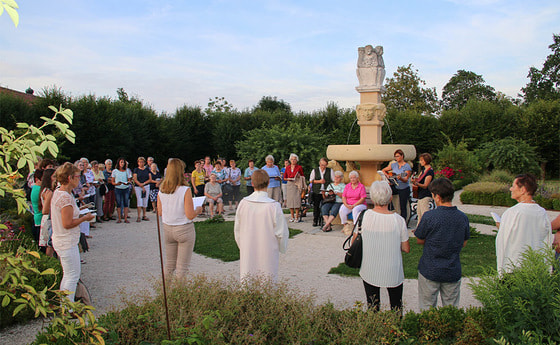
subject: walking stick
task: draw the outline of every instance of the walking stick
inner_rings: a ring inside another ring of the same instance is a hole
[[[163,287],[163,292],[164,302],[166,317],[167,330],[168,340],[171,340],[170,329],[169,315],[168,308],[166,290],[165,276],[164,269],[162,249],[161,239],[161,235],[159,219],[159,215],[160,214],[156,213],[156,218],[158,234],[159,250],[161,267],[161,271]]]

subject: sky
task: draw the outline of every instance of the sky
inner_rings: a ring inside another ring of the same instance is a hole
[[[428,87],[435,87],[440,97],[442,88],[458,70],[463,69],[482,75],[488,85],[514,98],[526,84],[530,66],[541,68],[548,54],[553,34],[560,34],[560,0],[504,0],[345,1],[267,0],[254,1],[218,0],[196,1],[154,1],[16,0],[19,5],[20,24],[16,29],[6,13],[0,15],[0,86],[22,91],[30,87],[38,93],[46,87],[55,86],[73,97],[92,94],[101,97],[117,98],[116,90],[123,87],[129,95],[138,98],[158,112],[170,114],[183,105],[206,107],[210,98],[223,97],[239,110],[252,109],[263,96],[273,96],[288,102],[295,112],[322,110],[331,101],[344,108],[354,108],[359,102],[356,72],[358,48],[368,44],[383,46],[387,77],[391,77],[398,67],[412,64]]]

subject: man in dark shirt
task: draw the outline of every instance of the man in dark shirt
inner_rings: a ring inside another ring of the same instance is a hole
[[[454,190],[451,181],[445,178],[440,178],[435,180],[430,184],[429,188],[437,207],[436,209],[425,213],[415,232],[417,243],[424,245],[423,253],[418,264],[419,277],[418,284],[419,308],[423,311],[431,306],[436,307],[438,294],[441,294],[442,305],[453,305],[458,307],[460,298],[461,276],[461,265],[459,255],[470,236],[470,228],[467,216],[452,205]]]

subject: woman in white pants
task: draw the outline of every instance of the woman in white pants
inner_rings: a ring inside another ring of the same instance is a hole
[[[347,217],[350,212],[352,213],[353,221],[355,224],[361,211],[367,209],[366,199],[367,195],[364,185],[359,180],[359,175],[357,171],[352,171],[349,175],[350,182],[345,187],[342,197],[343,205],[340,206],[339,214],[341,222],[344,225],[343,232],[350,234],[352,228],[347,225]]]
[[[60,187],[54,191],[51,202],[52,238],[53,247],[60,259],[63,270],[63,276],[60,286],[60,290],[71,292],[67,297],[73,302],[76,288],[81,273],[79,249],[78,244],[80,236],[80,229],[79,225],[84,222],[92,220],[95,217],[90,213],[86,214],[80,217],[79,213],[79,209],[72,194],[72,189],[76,188],[79,184],[80,178],[80,170],[75,166],[67,162],[58,168],[55,173],[57,182],[60,182]]]

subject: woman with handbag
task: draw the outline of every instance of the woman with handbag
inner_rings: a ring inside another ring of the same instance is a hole
[[[321,202],[323,199],[327,186],[329,186],[334,179],[334,171],[330,168],[327,167],[328,161],[326,157],[322,157],[319,162],[319,167],[312,170],[310,177],[313,207],[313,226],[318,226],[319,224],[321,213]]]
[[[343,178],[343,171],[335,171],[334,174],[334,182],[328,185],[324,194],[323,205],[321,209],[321,213],[323,217],[325,223],[321,231],[328,232],[332,230],[332,226],[331,224],[338,214],[342,203],[342,197],[345,186],[346,185],[342,182]]]
[[[392,197],[392,191],[388,183],[383,181],[375,181],[370,188],[370,197],[374,205],[373,209],[365,211],[362,222],[361,231],[363,251],[360,273],[365,289],[368,308],[378,311],[380,306],[380,288],[385,286],[388,290],[391,308],[402,313],[402,299],[404,276],[402,257],[401,251],[406,253],[410,252],[409,236],[405,221],[401,216],[389,210],[388,206]],[[354,233],[354,239],[358,235]]]
[[[340,218],[343,225],[343,232],[348,235],[351,233],[352,227],[347,224],[348,213],[352,213],[353,224],[356,224],[357,218],[361,211],[367,209],[366,198],[367,196],[365,187],[359,180],[359,175],[357,171],[353,170],[349,174],[350,183],[346,184],[343,192],[342,199],[343,204],[340,208],[339,213]]]

